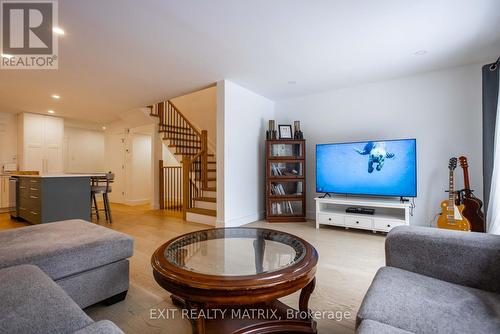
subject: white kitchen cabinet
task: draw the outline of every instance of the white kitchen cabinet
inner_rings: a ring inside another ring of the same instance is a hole
[[[20,170],[38,171],[44,174],[62,173],[64,168],[63,157],[64,122],[61,118],[36,114],[24,113],[19,116],[19,129],[18,134],[19,138],[18,142],[19,150],[19,162]]]
[[[9,208],[13,206],[13,203],[11,203],[11,200],[9,184],[9,176],[0,176],[0,209],[5,209]]]

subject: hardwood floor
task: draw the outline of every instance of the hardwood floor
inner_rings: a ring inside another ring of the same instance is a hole
[[[285,231],[300,236],[315,246],[319,254],[316,289],[311,297],[309,305],[315,311],[340,312],[349,312],[351,318],[338,321],[326,318],[317,320],[319,333],[353,333],[356,314],[363,297],[377,269],[384,265],[384,235],[370,232],[323,227],[316,231],[313,223],[287,223],[271,224],[264,222],[256,222],[248,226],[272,228]],[[125,301],[108,307],[100,305],[93,306],[85,310],[95,320],[108,319],[114,322],[127,333],[138,333],[143,334],[156,333],[191,334],[191,327],[189,321],[178,316],[170,319],[150,319],[151,309],[177,309],[170,301],[169,293],[158,286],[153,278],[150,263],[150,258],[154,250],[161,244],[174,237],[184,233],[207,228],[206,225],[185,222],[177,217],[167,216],[159,211],[153,211],[144,206],[132,207],[113,204],[112,208],[113,214],[113,225],[108,224],[101,218],[100,224],[133,236],[135,240],[134,255],[131,259],[131,283],[129,293]],[[11,221],[7,214],[0,214],[0,230],[25,226],[27,224]],[[281,299],[289,305],[298,305],[298,293]]]

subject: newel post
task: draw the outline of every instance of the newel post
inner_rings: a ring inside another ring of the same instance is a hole
[[[202,161],[201,166],[201,173],[202,177],[203,187],[205,190],[208,186],[208,137],[207,130],[202,130],[201,133],[201,149],[203,153],[202,153],[201,157]]]
[[[157,104],[157,110],[159,117],[160,130],[162,130],[164,125],[165,125],[165,102],[161,102]]]
[[[183,201],[182,206],[183,219],[186,220],[187,216],[187,210],[190,206],[190,166],[191,162],[189,156],[184,155],[182,161],[182,176],[183,174],[182,185],[183,185],[182,190]]]
[[[165,193],[164,174],[164,169],[163,160],[159,160],[159,206],[161,210],[165,209]]]

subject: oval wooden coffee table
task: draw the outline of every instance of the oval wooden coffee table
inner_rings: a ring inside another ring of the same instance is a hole
[[[159,285],[171,293],[174,304],[184,309],[184,314],[190,314],[194,333],[231,333],[235,334],[252,333],[316,333],[316,323],[309,314],[308,302],[315,285],[315,276],[318,254],[314,247],[299,237],[280,231],[256,228],[227,228],[204,230],[186,234],[171,240],[159,247],[152,256],[152,264],[154,276]],[[301,290],[298,311],[277,300],[277,299]]]

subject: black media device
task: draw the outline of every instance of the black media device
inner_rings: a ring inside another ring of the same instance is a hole
[[[358,214],[363,214],[370,215],[374,215],[375,211],[375,209],[366,208],[354,207],[348,207],[345,211],[347,212],[345,213]]]

